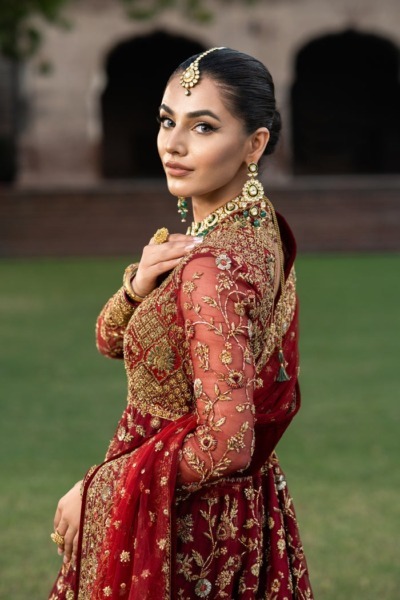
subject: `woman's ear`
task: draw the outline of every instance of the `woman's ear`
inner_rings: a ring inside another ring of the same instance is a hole
[[[248,156],[248,162],[253,162],[258,163],[268,143],[270,136],[269,130],[265,127],[260,127],[251,135],[250,144],[250,150]]]

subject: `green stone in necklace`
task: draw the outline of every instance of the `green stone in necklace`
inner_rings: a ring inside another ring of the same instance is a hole
[[[204,237],[219,224],[234,213],[243,209],[243,217],[255,227],[260,227],[261,223],[264,221],[268,214],[266,210],[267,204],[263,198],[257,205],[254,201],[244,200],[240,195],[217,209],[200,222],[193,222],[188,228],[186,234],[198,237]]]

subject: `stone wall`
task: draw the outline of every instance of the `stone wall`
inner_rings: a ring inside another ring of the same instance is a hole
[[[136,256],[157,228],[167,226],[171,232],[185,231],[176,212],[176,200],[167,193],[164,183],[139,182],[131,185],[115,185],[69,190],[53,188],[46,191],[14,190],[3,192],[0,204],[0,257],[77,256]],[[299,178],[290,185],[266,185],[266,192],[275,206],[287,219],[294,231],[300,252],[331,252],[400,251],[400,178],[368,179],[333,179]]]

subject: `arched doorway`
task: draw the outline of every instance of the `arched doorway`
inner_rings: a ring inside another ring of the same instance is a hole
[[[106,60],[106,69],[107,83],[101,98],[101,109],[103,132],[101,171],[105,178],[114,179],[161,177],[163,172],[156,148],[156,139],[158,128],[156,117],[159,105],[166,82],[173,69],[185,59],[205,49],[201,44],[182,37],[172,35],[159,31],[146,36],[136,37],[118,44],[109,54]]]
[[[17,174],[17,140],[19,121],[23,116],[21,113],[22,102],[20,96],[18,85],[20,75],[19,70],[19,63],[0,55],[0,184],[5,183],[9,184],[15,181]]]
[[[399,51],[393,43],[376,35],[360,33],[353,30],[348,30],[338,34],[330,34],[312,41],[301,49],[296,58],[296,77],[292,90],[292,117],[293,167],[296,174],[400,173],[400,112]]]

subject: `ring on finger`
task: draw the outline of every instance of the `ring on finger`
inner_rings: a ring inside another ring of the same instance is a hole
[[[169,233],[168,229],[165,227],[158,229],[155,233],[152,238],[155,244],[162,244],[168,241]]]
[[[55,530],[55,532],[51,533],[50,537],[52,541],[58,545],[59,547],[63,547],[65,543],[65,539],[64,536],[59,533],[58,530]]]

